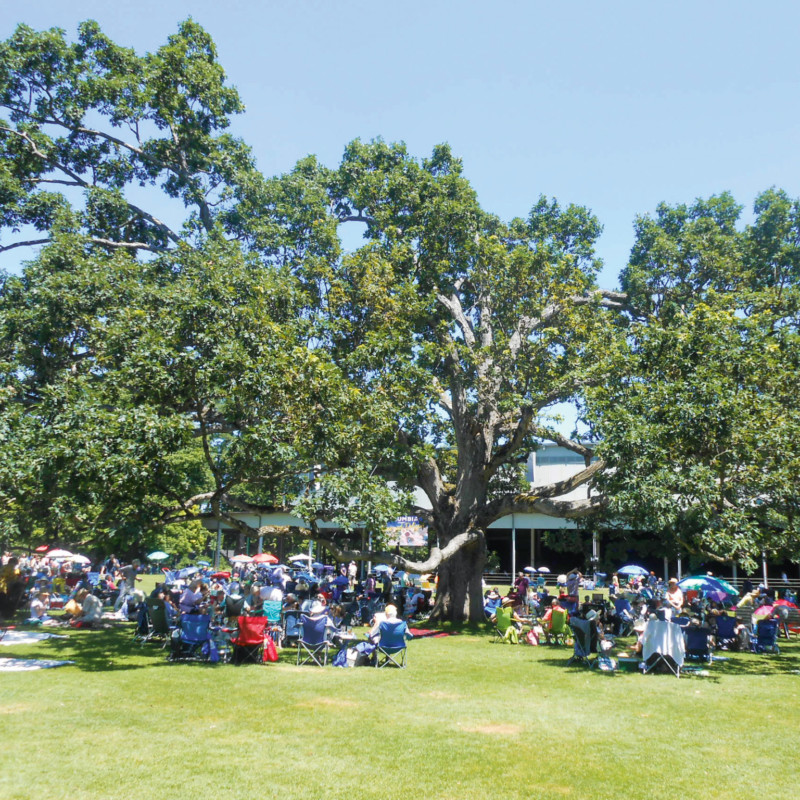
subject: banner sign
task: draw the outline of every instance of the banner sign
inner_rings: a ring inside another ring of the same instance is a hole
[[[392,547],[396,546],[405,547],[422,547],[427,546],[428,540],[428,531],[427,527],[422,525],[418,517],[414,516],[403,516],[392,522],[388,523],[386,528],[387,544]]]

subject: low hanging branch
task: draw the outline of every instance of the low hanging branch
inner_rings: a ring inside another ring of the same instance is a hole
[[[369,551],[342,549],[333,540],[323,537],[315,537],[317,544],[322,545],[340,561],[360,561],[377,560],[409,572],[418,573],[426,573],[435,570],[444,562],[451,558],[462,549],[477,545],[483,538],[483,534],[475,529],[455,536],[444,548],[432,547],[428,560],[420,562],[407,559],[397,554],[385,551]]]

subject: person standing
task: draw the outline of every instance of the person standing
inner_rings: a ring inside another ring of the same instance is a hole
[[[131,564],[119,567],[118,572],[121,578],[121,582],[119,586],[119,593],[114,606],[114,611],[118,611],[121,607],[126,597],[132,594],[135,588],[136,581],[141,581],[141,577],[137,575],[140,565],[139,559],[133,559]]]
[[[682,590],[679,588],[677,579],[673,577],[669,579],[669,585],[666,594],[666,599],[670,606],[678,612],[682,609],[684,598]]]

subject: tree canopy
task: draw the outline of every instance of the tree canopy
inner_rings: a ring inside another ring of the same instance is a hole
[[[241,513],[292,512],[340,558],[381,557],[413,571],[439,570],[438,617],[482,619],[481,584],[487,526],[511,513],[529,512],[574,519],[589,517],[660,531],[667,546],[745,562],[757,551],[792,549],[797,505],[798,249],[799,204],[775,189],[757,198],[753,223],[741,225],[739,208],[728,194],[657,211],[636,221],[636,241],[618,292],[599,288],[595,243],[602,227],[589,209],[541,197],[522,215],[507,222],[482,209],[458,159],[445,144],[420,160],[399,143],[353,141],[333,169],[308,156],[283,176],[261,176],[248,146],[228,132],[231,116],[244,111],[240,97],[226,81],[209,34],[190,19],[156,51],[141,56],[110,41],[94,22],[83,23],[73,43],[58,29],[38,33],[22,25],[0,50],[0,251],[38,247],[20,275],[2,276],[0,295],[0,499],[2,515],[25,531],[88,542],[118,542],[156,528],[214,519],[252,534]],[[415,510],[431,527],[432,547],[419,561],[394,552],[359,550],[348,536],[358,526],[380,533],[388,520],[409,509],[409,494],[416,486],[426,498]],[[529,453],[548,439],[581,455],[586,467],[568,479],[532,489],[523,472]],[[561,433],[554,409],[563,401],[577,404],[583,435]],[[354,226],[363,233],[359,246],[344,248],[343,230]],[[319,520],[333,521],[344,536],[320,528]]]
[[[756,198],[753,223],[739,227],[741,209],[728,194],[686,205],[659,207],[655,215],[636,220],[637,239],[622,282],[636,313],[626,331],[626,349],[610,368],[608,381],[589,390],[593,432],[600,442],[598,450],[609,466],[599,481],[609,500],[608,512],[620,521],[664,533],[665,545],[709,559],[736,560],[750,567],[762,550],[777,556],[797,556],[798,446],[798,333],[800,204],[774,189]]]

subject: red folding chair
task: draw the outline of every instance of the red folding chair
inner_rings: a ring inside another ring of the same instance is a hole
[[[238,621],[238,631],[236,636],[230,640],[233,646],[232,659],[233,664],[252,663],[262,663],[265,639],[268,634],[267,628],[269,621],[267,617],[247,616],[239,616]]]

